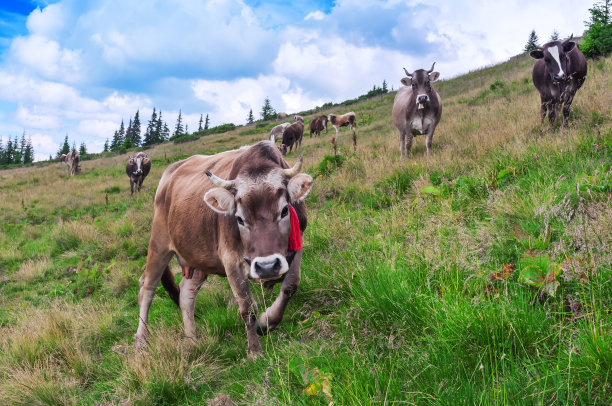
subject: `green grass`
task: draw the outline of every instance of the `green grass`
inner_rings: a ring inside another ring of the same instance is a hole
[[[266,139],[273,122],[175,145],[168,143],[148,150],[154,166],[140,193],[130,197],[129,181],[124,172],[125,155],[84,161],[82,175],[67,179],[62,165],[5,170],[0,175],[0,399],[7,404],[203,404],[228,397],[237,404],[457,404],[610,404],[612,400],[612,253],[612,110],[600,100],[611,92],[612,59],[589,62],[589,78],[575,98],[570,129],[550,131],[538,122],[538,97],[529,79],[531,60],[525,55],[436,85],[446,108],[434,140],[434,157],[426,158],[422,137],[416,137],[411,157],[400,159],[390,115],[393,93],[350,106],[358,115],[358,148],[353,152],[351,137],[345,130],[337,136],[338,156],[334,157],[329,135],[304,140],[301,152],[288,155],[290,163],[302,152],[316,183],[307,199],[309,222],[305,236],[301,283],[278,329],[261,339],[265,357],[247,362],[245,331],[230,289],[224,279],[211,277],[204,285],[196,303],[197,344],[183,340],[181,313],[161,287],[157,289],[150,313],[151,338],[146,352],[137,352],[132,345],[138,317],[138,280],[145,266],[155,187],[166,165],[196,153],[209,154]],[[280,288],[271,293],[254,284],[251,288],[261,310],[273,301]],[[312,397],[304,390],[318,379],[330,383],[331,399],[318,388]],[[343,112],[337,108],[317,114]]]

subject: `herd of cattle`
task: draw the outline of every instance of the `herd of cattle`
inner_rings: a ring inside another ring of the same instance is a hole
[[[265,334],[280,323],[289,300],[298,288],[301,276],[302,236],[307,224],[307,216],[304,199],[311,189],[313,180],[309,174],[301,173],[302,155],[291,168],[283,158],[288,150],[300,148],[304,130],[304,118],[296,115],[292,123],[279,124],[273,128],[267,141],[210,156],[196,155],[169,165],[162,175],[155,195],[153,220],[145,270],[139,281],[139,321],[134,344],[139,347],[146,345],[149,311],[155,291],[160,281],[182,313],[186,337],[195,339],[196,331],[194,316],[195,297],[208,275],[218,275],[227,277],[246,328],[249,358],[257,355],[263,351],[257,334]],[[554,123],[559,109],[563,108],[563,125],[567,126],[568,114],[574,95],[584,82],[586,75],[586,60],[571,38],[564,41],[552,41],[530,53],[537,60],[533,70],[533,81],[541,97],[541,120],[548,114],[550,126]],[[406,76],[400,81],[404,85],[396,93],[391,117],[399,133],[399,149],[402,156],[410,152],[414,135],[426,134],[427,155],[431,154],[433,134],[442,114],[441,98],[432,85],[440,75],[433,70],[435,62],[429,70],[419,69],[411,73],[404,69]],[[139,190],[151,167],[151,161],[147,154],[140,152],[130,157],[126,166],[132,194]],[[309,125],[310,135],[319,136],[330,122],[338,134],[339,127],[348,126],[354,133],[356,128],[355,112],[342,115],[322,115],[314,118]],[[249,280],[270,289],[279,282],[281,287],[278,297],[264,312],[259,313],[249,286]],[[78,152],[74,151],[62,158],[72,176],[80,170]],[[175,257],[179,261],[183,276],[180,285],[176,284],[168,262]],[[281,140],[281,146],[277,147],[276,140]]]

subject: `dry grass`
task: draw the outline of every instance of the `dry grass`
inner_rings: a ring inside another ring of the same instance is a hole
[[[18,283],[21,284],[26,284],[31,282],[43,276],[46,271],[51,267],[52,263],[51,259],[48,257],[43,257],[43,258],[35,260],[30,259],[20,265],[19,269],[12,278]]]

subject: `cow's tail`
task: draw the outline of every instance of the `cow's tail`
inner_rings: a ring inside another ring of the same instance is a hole
[[[179,300],[180,290],[179,286],[175,282],[174,276],[171,271],[169,266],[167,266],[162,276],[161,281],[162,284],[175,304],[180,307]]]

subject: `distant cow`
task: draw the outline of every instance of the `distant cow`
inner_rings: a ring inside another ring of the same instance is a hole
[[[273,144],[277,140],[282,139],[282,135],[284,131],[287,127],[291,125],[291,123],[282,123],[272,128],[272,129],[269,136],[269,140],[273,142]]]
[[[553,41],[545,44],[537,49],[530,52],[531,56],[537,60],[533,68],[532,76],[535,87],[540,92],[541,106],[540,113],[543,121],[548,111],[549,125],[553,125],[559,110],[562,106],[563,118],[563,126],[567,128],[570,109],[575,94],[585,81],[587,72],[587,64],[585,58],[571,37],[564,41]]]
[[[81,172],[80,161],[80,157],[79,152],[75,149],[67,154],[62,154],[59,161],[67,165],[67,173],[70,177]]]
[[[327,135],[328,131],[327,125],[328,121],[328,117],[326,115],[322,115],[317,117],[313,118],[309,124],[310,137],[312,137],[313,132],[317,137],[318,137],[323,129],[325,129]]]
[[[349,126],[351,131],[355,132],[356,124],[356,117],[354,112],[350,112],[342,115],[329,114],[328,119],[329,121],[335,129],[337,135],[340,127]]]
[[[435,61],[430,70],[418,69],[411,74],[404,68],[407,77],[403,78],[401,82],[404,86],[399,89],[396,94],[392,111],[392,119],[399,133],[399,147],[401,156],[411,151],[413,136],[427,134],[426,143],[427,155],[431,155],[431,147],[435,129],[440,120],[442,112],[441,98],[431,84],[439,78],[439,72],[433,72]]]
[[[262,141],[254,145],[209,156],[197,155],[171,164],[162,175],[155,195],[153,220],[145,270],[140,279],[138,330],[135,335],[135,346],[144,346],[149,332],[148,318],[150,307],[160,280],[172,299],[181,309],[186,337],[196,339],[194,309],[197,293],[208,275],[219,275],[227,278],[246,328],[248,357],[252,358],[263,352],[257,333],[265,334],[280,323],[291,296],[297,291],[300,280],[302,252],[301,238],[307,222],[306,209],[303,200],[310,190],[314,179],[308,174],[300,173],[302,158],[291,168],[282,158],[276,147],[270,141]],[[279,297],[263,312],[258,314],[258,307],[249,286],[249,279],[270,289],[277,283],[281,283]],[[197,270],[198,277],[187,274],[177,287],[168,261],[175,256],[183,269]]]
[[[281,150],[284,156],[287,152],[287,148],[290,153],[295,144],[296,151],[301,145],[303,135],[304,127],[303,121],[298,120],[286,128],[283,133],[282,138],[282,143]]]
[[[140,190],[143,182],[146,177],[150,171],[151,167],[151,162],[149,157],[147,153],[142,152],[138,152],[136,155],[130,156],[126,165],[126,173],[130,179],[131,196],[134,192],[134,188],[138,193]]]
[[[284,120],[287,119],[288,115],[288,114],[284,112],[279,112],[276,117],[276,121]]]

